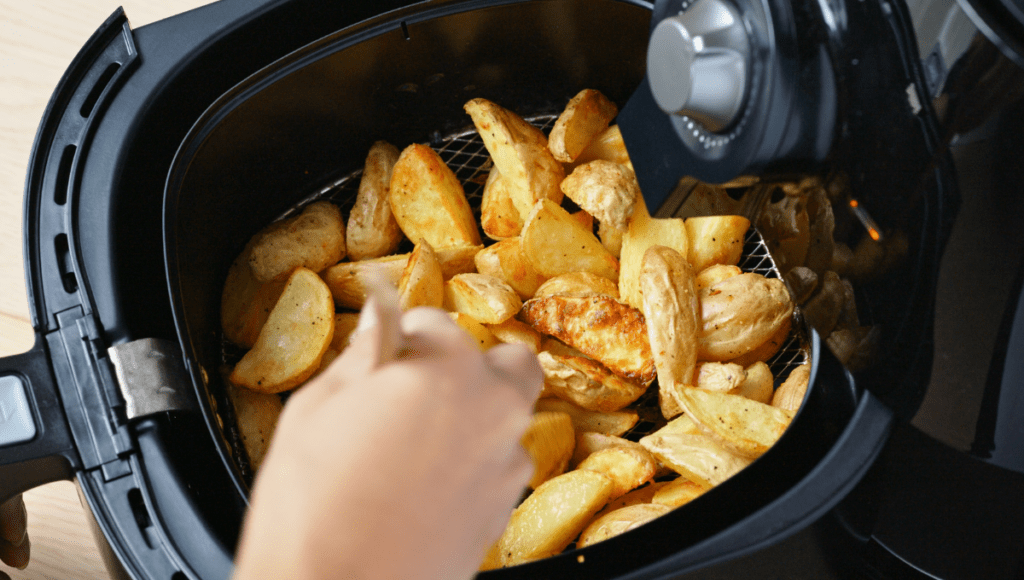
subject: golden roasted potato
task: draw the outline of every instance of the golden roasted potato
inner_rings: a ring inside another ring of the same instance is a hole
[[[588,272],[573,272],[556,276],[547,280],[537,288],[533,295],[534,299],[549,296],[585,297],[592,296],[607,296],[618,300],[619,296],[617,284],[605,277]]]
[[[738,456],[755,459],[769,449],[788,427],[792,417],[791,413],[772,406],[756,402],[741,396],[690,388],[681,390],[677,395],[687,414],[701,430]]]
[[[547,277],[573,272],[586,271],[614,280],[619,277],[619,263],[604,247],[594,234],[580,225],[568,212],[553,202],[545,199],[538,202],[526,219],[520,238],[522,250],[538,272]]]
[[[461,184],[452,171],[434,150],[427,145],[413,144],[403,150],[393,169],[389,197],[392,212],[401,229],[410,240],[425,240],[435,248],[443,248],[457,246],[477,246],[481,244],[476,222],[466,198]]]
[[[623,141],[620,129],[617,125],[612,125],[593,138],[584,150],[568,168],[570,170],[576,166],[598,159],[610,161],[622,164],[633,168]]]
[[[409,258],[398,284],[400,307],[405,310],[420,306],[440,308],[444,300],[444,280],[440,265],[432,247],[423,239],[415,248]]]
[[[747,367],[756,362],[766,362],[774,356],[786,343],[789,338],[792,327],[792,317],[786,319],[774,334],[767,340],[759,346],[743,355],[735,358],[730,361],[745,367]]]
[[[700,310],[693,273],[685,257],[668,246],[653,245],[646,251],[642,261],[639,281],[649,342],[659,381],[659,404],[665,418],[672,418],[683,410],[675,397],[675,391],[681,386],[691,386],[695,384],[695,372],[697,360]]]
[[[754,350],[776,334],[783,325],[792,317],[793,305],[785,284],[780,279],[770,279],[755,273],[745,273],[724,280],[700,292],[701,318],[702,327],[698,341],[698,356],[699,360],[722,361],[734,359]]]
[[[528,300],[520,312],[520,318],[542,333],[555,337],[608,367],[613,372],[637,384],[647,386],[657,376],[643,314],[634,308],[608,297],[594,296],[579,298],[560,296],[550,296]]]
[[[409,259],[409,253],[355,262],[342,262],[327,269],[324,278],[338,307],[358,310],[362,307],[373,284],[385,283],[397,288]]]
[[[750,464],[752,460],[738,456],[709,436],[703,433],[688,415],[683,414],[672,420],[664,427],[640,440],[640,444],[646,448],[662,463],[688,479],[707,489],[724,481]]]
[[[566,163],[574,161],[585,149],[595,137],[608,128],[609,123],[618,113],[617,106],[598,90],[585,89],[572,98],[558,118],[550,133],[548,145],[556,160]]]
[[[774,378],[770,368],[766,363],[758,361],[748,366],[745,370],[745,378],[738,388],[736,393],[749,399],[765,404],[770,404],[774,393]]]
[[[670,482],[664,481],[653,481],[649,483],[633,490],[618,498],[612,500],[600,511],[595,515],[594,520],[598,519],[611,512],[628,506],[642,504],[650,504],[657,491]],[[639,446],[639,443],[629,442],[634,444]]]
[[[502,279],[512,287],[522,299],[530,299],[547,278],[535,269],[532,263],[524,254],[518,237],[513,237],[493,244],[477,253],[474,259],[477,272],[493,276]]]
[[[493,166],[489,173],[487,180],[484,186],[481,203],[481,226],[485,234],[492,239],[501,240],[518,236],[523,226],[523,217],[513,202],[512,196],[507,183],[501,176],[497,166]]]
[[[624,445],[611,447],[595,451],[578,464],[576,469],[595,471],[607,475],[613,482],[614,488],[609,499],[615,499],[653,480],[657,467],[656,461],[649,451],[638,445]]]
[[[505,530],[498,542],[498,552],[501,565],[507,567],[551,556],[559,553],[575,539],[597,511],[606,504],[615,484],[607,477],[600,473],[584,470],[575,470],[552,478],[540,486],[515,509]]]
[[[506,182],[513,203],[524,220],[539,200],[548,199],[558,205],[562,199],[562,193],[558,186],[564,178],[564,168],[552,155],[547,146],[547,139],[541,131],[512,112],[484,99],[471,99],[464,105],[495,165]]]
[[[496,277],[477,273],[458,274],[444,283],[444,309],[465,313],[481,323],[492,324],[499,324],[513,317],[522,306],[522,302],[515,290],[501,279]]]
[[[601,221],[598,225],[598,237],[606,249],[618,260],[621,256],[622,241],[626,231],[617,229]]]
[[[658,219],[650,217],[642,196],[637,201],[628,229],[623,237],[620,258],[619,294],[622,301],[638,309],[643,308],[639,279],[643,258],[648,248],[654,245],[666,246],[675,250],[684,256],[689,256],[690,239],[686,229],[684,220],[678,218]]]
[[[637,528],[648,522],[672,511],[674,507],[658,503],[642,503],[621,508],[595,518],[581,533],[576,547],[582,548],[589,546]]]
[[[574,469],[584,460],[592,454],[603,449],[620,446],[638,446],[640,444],[618,436],[595,432],[588,431],[576,432],[576,444],[572,459],[570,463],[570,468]]]
[[[366,299],[370,285],[379,281],[397,288],[411,254],[398,254],[380,258],[355,262],[342,262],[327,269],[324,277],[338,306],[356,310],[361,309]],[[443,277],[447,280],[460,273],[470,273],[475,271],[474,257],[483,246],[457,246],[448,248],[434,248],[434,253],[440,265]]]
[[[534,466],[534,472],[528,486],[534,490],[550,478],[564,473],[573,454],[575,443],[575,434],[571,419],[568,414],[561,412],[538,412],[533,415],[530,425],[520,440],[523,447],[531,458]]]
[[[594,224],[594,217],[582,209],[570,214],[570,216],[576,220],[585,230],[593,232]]]
[[[750,225],[748,218],[733,215],[709,216],[691,217],[686,220],[686,227],[689,237],[689,260],[695,271],[699,272],[714,264],[736,265],[742,255],[745,235]]]
[[[740,386],[747,378],[743,367],[735,363],[703,362],[698,365],[697,377],[695,386],[704,390],[725,393],[736,394]]]
[[[234,385],[229,380],[225,386],[233,407],[241,438],[252,469],[258,471],[268,448],[283,405],[279,395],[258,392]]]
[[[257,239],[252,248],[249,263],[254,276],[260,281],[283,280],[297,267],[304,267],[317,272],[340,261],[346,256],[345,226],[339,209],[330,202],[322,201],[310,204],[297,216],[272,224],[257,235]]]
[[[471,316],[460,312],[450,312],[449,315],[452,319],[457,324],[467,332],[467,338],[481,350],[485,351],[501,342],[488,328]]]
[[[229,268],[222,292],[221,301],[221,326],[226,338],[237,345],[249,348],[254,344],[266,320],[284,289],[284,281],[261,282],[253,274],[248,261],[257,238],[253,238],[246,246]]]
[[[775,392],[771,401],[771,405],[788,412],[794,414],[798,411],[804,399],[810,378],[810,364],[805,363],[793,369],[787,378]]]
[[[626,230],[640,192],[636,177],[631,169],[621,164],[602,160],[597,160],[579,166],[560,183],[563,193],[600,222],[622,231]]]
[[[392,170],[399,157],[400,153],[397,147],[384,141],[377,141],[370,147],[361,177],[355,202],[347,220],[346,237],[348,257],[354,261],[381,257],[395,252],[404,237],[392,213],[389,198]]]
[[[741,274],[742,270],[738,266],[722,264],[714,264],[702,270],[695,276],[695,283],[698,291],[711,286],[727,278]]]
[[[686,504],[700,496],[706,491],[706,487],[682,477],[680,477],[661,486],[656,490],[651,499],[651,503],[661,504],[673,507],[677,507]]]
[[[627,410],[612,412],[600,412],[583,409],[571,403],[555,398],[543,398],[538,400],[535,406],[535,411],[560,411],[569,414],[573,422],[574,427],[577,432],[585,431],[617,436],[621,436],[635,426],[640,417],[636,412]]]
[[[546,351],[541,351],[537,356],[544,373],[546,391],[564,400],[569,401],[585,409],[604,412],[617,411],[634,402],[647,390],[616,375],[595,360],[585,357],[564,356]]]
[[[499,324],[485,324],[484,326],[500,341],[504,343],[512,343],[523,344],[527,346],[535,353],[541,351],[542,337],[537,331],[527,324],[514,318],[511,318]]]
[[[248,351],[236,365],[229,378],[231,382],[263,393],[278,393],[298,386],[318,369],[323,355],[330,345],[334,332],[334,306],[329,289],[315,272],[299,267],[293,271],[277,304],[271,312],[252,349]]]

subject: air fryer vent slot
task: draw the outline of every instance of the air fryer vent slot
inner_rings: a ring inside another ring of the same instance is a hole
[[[64,289],[68,294],[72,294],[78,291],[78,282],[74,267],[67,235],[62,233],[55,237],[55,249],[57,260],[57,264],[60,270],[60,278]]]
[[[68,198],[68,190],[70,183],[70,178],[73,164],[77,150],[76,146],[72,144],[66,146],[63,152],[59,163],[54,192],[54,200],[57,205],[65,205]]]
[[[80,113],[83,118],[88,118],[91,114],[102,93],[113,78],[121,66],[121,63],[113,62],[108,65],[98,79],[96,83],[88,94],[80,109]]]

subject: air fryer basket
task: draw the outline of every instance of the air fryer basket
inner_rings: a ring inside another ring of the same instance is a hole
[[[534,120],[552,119],[581,88],[598,88],[621,106],[642,79],[651,5],[642,2],[572,0],[516,3],[449,2],[440,7],[388,15],[321,40],[267,67],[222,97],[199,120],[179,150],[168,180],[165,203],[165,252],[178,332],[210,431],[241,496],[246,496],[249,474],[233,452],[230,410],[225,408],[220,369],[226,355],[219,327],[220,292],[228,266],[251,236],[272,221],[319,195],[344,202],[346,183],[359,169],[372,142],[382,138],[400,147],[423,141],[440,148],[471,125],[461,106],[472,97],[485,97]],[[696,501],[634,532],[575,553],[495,573],[554,576],[585,573],[594,577],[624,574],[652,565],[733,525],[787,492],[812,470],[840,438],[863,399],[839,364],[825,354],[812,334],[810,345],[818,379],[788,432],[764,458]],[[484,168],[472,153],[460,153],[472,167],[463,179],[482,183],[474,174]],[[780,369],[802,356],[799,348],[787,348]]]

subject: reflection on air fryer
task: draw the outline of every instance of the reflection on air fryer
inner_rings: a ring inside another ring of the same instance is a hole
[[[315,199],[256,234],[231,266],[223,291],[221,311],[227,385],[241,443],[232,450],[250,474],[259,467],[287,392],[314,376],[345,349],[372,279],[389,280],[399,291],[403,307],[443,307],[483,350],[501,342],[524,343],[537,353],[546,378],[533,423],[521,442],[536,464],[530,491],[485,559],[482,569],[510,566],[602,541],[676,509],[738,472],[768,450],[786,429],[804,398],[811,371],[804,324],[815,328],[845,365],[867,365],[880,331],[860,321],[852,284],[897,263],[906,250],[902,235],[881,235],[868,214],[849,195],[842,179],[809,178],[795,183],[692,184],[669,218],[652,217],[646,208],[614,119],[617,107],[596,90],[585,90],[572,99],[560,115],[525,119],[489,101],[475,98],[464,105],[474,127],[426,146],[413,143],[402,151],[383,141],[372,145],[363,171],[338,180]],[[846,239],[863,236],[854,249],[834,241],[838,229]]]

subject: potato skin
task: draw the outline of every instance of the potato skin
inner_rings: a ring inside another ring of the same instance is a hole
[[[261,281],[284,280],[295,268],[302,267],[318,272],[338,262],[346,256],[345,226],[339,209],[330,202],[320,201],[309,205],[297,216],[272,224],[257,235],[257,239],[252,248],[249,264],[255,277]]]
[[[793,305],[784,283],[778,279],[769,279],[754,273],[745,273],[724,280],[700,293],[702,329],[698,341],[698,359],[712,361],[728,361],[750,352],[768,340],[792,317]]]
[[[621,231],[625,231],[628,227],[629,219],[633,213],[636,200],[640,195],[640,190],[633,171],[624,165],[604,160],[596,160],[576,168],[560,185],[564,194],[601,222]]]
[[[575,160],[585,149],[595,137],[607,129],[609,123],[618,113],[617,106],[602,93],[594,89],[584,89],[571,99],[555,123],[549,136],[549,148],[556,159],[564,163],[569,163]]]
[[[384,141],[377,141],[371,147],[368,153],[359,185],[356,200],[348,218],[346,233],[348,255],[353,261],[381,257],[395,252],[403,237],[402,233],[393,215],[389,201],[392,170],[399,157],[400,153],[397,147]]]

